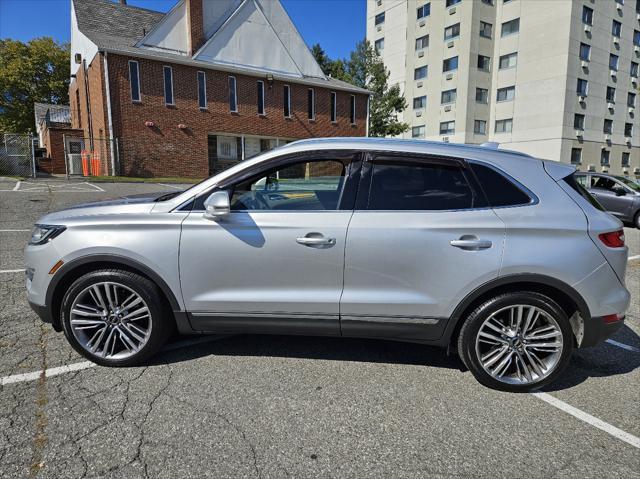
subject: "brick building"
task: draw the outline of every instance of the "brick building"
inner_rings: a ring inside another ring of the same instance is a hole
[[[106,172],[136,176],[179,176],[204,177],[258,153],[295,139],[331,136],[366,136],[369,92],[344,82],[325,76],[278,0],[181,0],[166,14],[107,0],[71,0],[71,69],[70,100],[72,128],[83,130],[82,148],[99,157]]]
[[[38,170],[45,173],[57,173],[61,174],[67,172],[67,165],[65,165],[65,146],[64,142],[67,137],[71,138],[83,136],[83,131],[78,129],[71,129],[71,117],[69,105],[55,105],[35,102],[34,108],[36,131],[40,147],[45,149],[46,153],[43,157],[38,160]],[[68,150],[69,154],[73,154],[73,150]]]

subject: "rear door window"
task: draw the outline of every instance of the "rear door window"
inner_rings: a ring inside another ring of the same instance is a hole
[[[399,159],[376,159],[373,164],[371,183],[369,192],[368,205],[368,210],[394,210],[399,211],[434,210],[457,210],[470,209],[478,206],[477,197],[462,167],[455,164],[447,165],[416,161],[406,162]]]

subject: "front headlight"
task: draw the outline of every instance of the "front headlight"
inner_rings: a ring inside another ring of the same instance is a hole
[[[65,226],[55,225],[50,225],[36,224],[33,229],[29,243],[31,245],[41,245],[46,243],[54,238],[63,232],[66,228]]]

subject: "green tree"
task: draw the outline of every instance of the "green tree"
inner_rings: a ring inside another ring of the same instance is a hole
[[[48,37],[41,37],[26,43],[9,39],[0,40],[0,131],[22,133],[35,130],[34,115],[34,102],[40,102],[56,104],[68,104],[69,66],[70,51],[68,43],[59,43]]]

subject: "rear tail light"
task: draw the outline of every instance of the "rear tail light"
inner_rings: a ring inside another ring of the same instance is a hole
[[[603,321],[606,323],[611,323],[619,321],[623,319],[624,319],[624,314],[610,314],[612,315],[607,315],[603,317]]]
[[[623,230],[620,230],[612,232],[599,234],[599,238],[605,246],[612,248],[620,248],[625,246],[625,238]]]

